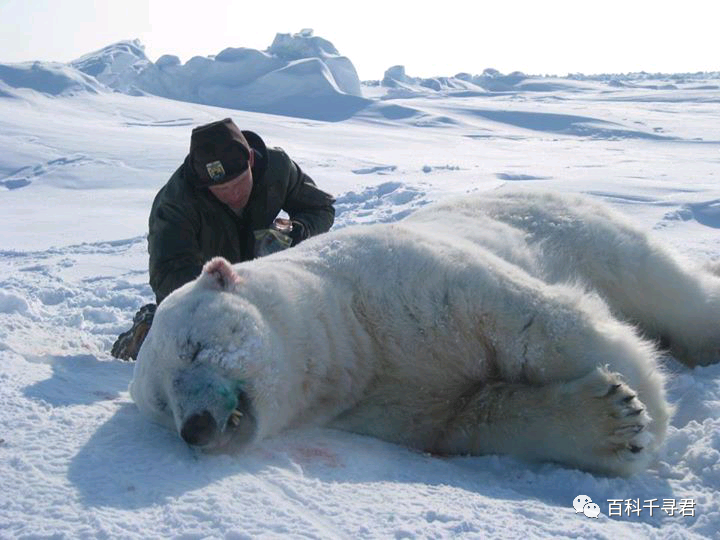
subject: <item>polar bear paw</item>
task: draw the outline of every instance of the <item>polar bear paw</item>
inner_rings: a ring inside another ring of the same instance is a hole
[[[644,405],[630,387],[623,382],[618,373],[609,373],[610,383],[605,394],[597,399],[601,399],[610,417],[608,442],[613,446],[614,451],[621,454],[628,453],[626,460],[643,451],[651,441],[652,436],[644,430],[651,420]]]
[[[629,474],[645,467],[650,460],[654,437],[647,429],[652,420],[645,406],[632,389],[623,380],[619,373],[610,372],[607,368],[597,368],[592,373],[568,385],[575,392],[574,396],[580,402],[573,404],[578,407],[575,411],[583,425],[575,435],[581,440],[580,448],[582,453],[586,453],[584,458],[591,461],[590,466],[614,474]]]

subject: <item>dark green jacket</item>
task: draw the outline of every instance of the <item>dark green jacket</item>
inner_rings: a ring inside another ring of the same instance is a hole
[[[306,238],[329,230],[334,221],[333,197],[316,187],[314,183],[281,148],[268,149],[258,135],[248,131],[242,131],[248,142],[255,151],[255,162],[252,170],[254,183],[248,203],[240,218],[206,188],[198,188],[189,180],[193,174],[189,155],[155,197],[150,214],[148,243],[150,284],[159,303],[175,289],[194,279],[200,274],[203,264],[214,256],[222,256],[234,263],[254,258],[254,230],[267,229],[281,210],[286,211],[292,220],[300,223],[299,234],[293,240],[294,245]]]

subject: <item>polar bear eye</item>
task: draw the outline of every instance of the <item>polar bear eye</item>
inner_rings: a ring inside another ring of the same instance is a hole
[[[186,360],[190,363],[192,363],[196,360],[198,355],[201,351],[202,347],[201,343],[192,341],[189,338],[185,343],[184,347],[182,347],[182,354],[180,354],[181,359]]]

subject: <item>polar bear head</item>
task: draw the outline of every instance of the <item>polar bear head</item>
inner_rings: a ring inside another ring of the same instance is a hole
[[[143,413],[176,431],[189,444],[206,449],[213,449],[243,446],[256,438],[263,429],[263,423],[258,411],[272,409],[275,373],[267,359],[273,357],[272,332],[255,306],[243,296],[244,281],[225,259],[215,258],[206,264],[200,276],[172,293],[159,305],[150,331],[139,353],[129,391],[132,398]]]

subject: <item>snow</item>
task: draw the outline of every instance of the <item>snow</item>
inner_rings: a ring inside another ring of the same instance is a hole
[[[303,31],[291,57],[246,49],[226,49],[214,58],[197,57],[183,65],[167,55],[152,65],[135,41],[87,55],[70,66],[43,62],[0,66],[0,381],[0,537],[39,538],[253,538],[257,537],[394,538],[717,538],[720,527],[720,364],[688,370],[669,357],[669,398],[677,409],[665,447],[648,471],[628,479],[602,477],[552,464],[529,464],[503,456],[445,457],[426,455],[366,437],[322,429],[289,432],[235,456],[195,453],[173,433],[142,418],[126,392],[133,366],[110,358],[110,344],[129,326],[136,309],[154,297],[147,283],[146,219],[154,195],[186,155],[192,126],[227,116],[285,150],[324,188],[337,195],[336,226],[397,220],[429,202],[456,194],[487,191],[508,183],[586,194],[615,206],[691,261],[720,263],[720,74],[537,77],[493,72],[442,78],[432,85],[391,69],[400,85],[363,82],[360,95],[350,91],[337,51]],[[694,517],[662,512],[609,516],[610,499],[695,500]],[[582,493],[601,506],[598,520],[575,512],[571,501]],[[253,103],[232,102],[228,95],[246,85],[253,90]],[[164,94],[142,83],[171,81]],[[134,67],[156,78],[129,77]],[[185,101],[169,100],[174,87]]]

